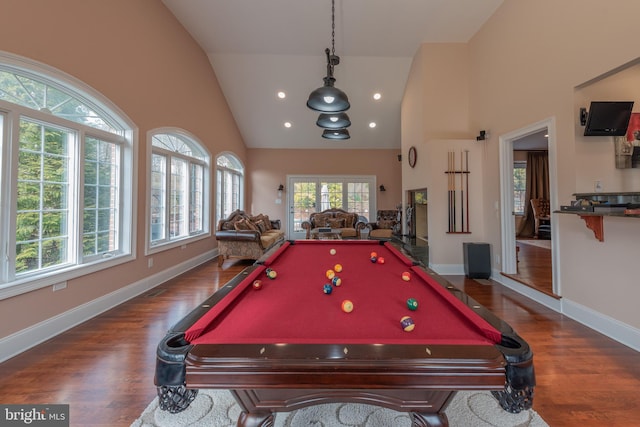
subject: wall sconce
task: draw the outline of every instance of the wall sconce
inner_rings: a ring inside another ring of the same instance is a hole
[[[476,138],[477,141],[483,141],[487,139],[487,131],[483,130],[481,130],[479,134]]]
[[[278,188],[277,189],[278,197],[281,198],[282,196],[283,190],[284,192],[284,188],[283,184],[280,184]]]
[[[386,191],[386,187],[385,189],[384,185],[380,185],[379,188],[380,191],[382,192]]]
[[[403,155],[399,154],[397,156],[398,161],[401,162],[402,160],[402,156]]]

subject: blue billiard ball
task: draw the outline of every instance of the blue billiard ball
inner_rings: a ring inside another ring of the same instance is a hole
[[[328,283],[325,283],[323,287],[323,292],[328,295],[329,294],[331,294],[333,289],[332,285]]]

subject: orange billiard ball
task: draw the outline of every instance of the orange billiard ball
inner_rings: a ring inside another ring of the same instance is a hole
[[[335,277],[335,272],[332,270],[330,269],[326,271],[326,278],[330,280],[334,278],[332,277]]]
[[[342,310],[346,313],[349,313],[353,311],[354,306],[351,300],[344,300],[341,305]]]
[[[370,253],[370,258],[376,257],[377,259],[378,255],[377,252],[374,251]]]
[[[341,264],[336,264],[334,267],[334,271],[338,273],[342,271],[343,268]]]

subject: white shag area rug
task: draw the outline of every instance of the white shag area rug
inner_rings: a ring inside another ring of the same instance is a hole
[[[346,403],[316,405],[291,412],[276,413],[274,427],[300,427],[304,426],[327,427],[411,427],[411,421],[408,414],[370,405]],[[132,423],[130,427],[230,427],[235,426],[241,410],[232,395],[227,390],[200,390],[197,397],[185,411],[177,414],[171,414],[159,408],[157,398],[146,408],[141,417]],[[466,391],[458,392],[445,411],[451,427],[549,427],[534,410],[513,414],[504,411],[489,392]]]

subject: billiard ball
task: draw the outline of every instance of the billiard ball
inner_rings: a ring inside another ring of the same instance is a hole
[[[415,324],[412,318],[408,316],[405,316],[401,318],[400,322],[402,327],[404,331],[409,332],[413,331],[415,327]]]
[[[260,280],[255,280],[253,283],[253,287],[255,290],[259,290],[262,289],[262,281]]]
[[[323,292],[328,295],[332,293],[333,288],[330,283],[325,283],[323,287]]]
[[[377,262],[377,258],[376,256],[372,256],[370,259],[370,260],[372,263],[376,263]]]
[[[344,300],[341,305],[342,310],[346,313],[351,313],[354,307],[352,301],[348,300]]]
[[[331,255],[335,255],[336,254],[336,250],[332,248],[333,249],[329,249],[331,250],[329,251]]]
[[[343,268],[341,264],[336,264],[334,267],[334,271],[339,273],[340,272],[341,272]]]
[[[377,259],[377,263],[380,264],[384,264],[385,262],[385,261],[384,257],[378,257]]]
[[[418,307],[418,301],[414,298],[409,298],[407,301],[407,306],[409,309],[410,310],[415,311]]]
[[[335,272],[332,270],[330,269],[326,271],[326,275],[327,279],[331,280],[335,276]]]
[[[277,274],[275,270],[269,269],[268,273],[267,271],[267,276],[268,278],[273,280],[274,279],[277,277]]]
[[[332,279],[332,284],[337,287],[341,286],[341,280],[338,276],[334,276]]]
[[[406,281],[410,281],[411,277],[410,273],[405,271],[405,272],[402,273],[402,280]]]
[[[371,252],[370,255],[370,257],[376,257],[376,259],[378,255],[377,252],[373,251],[375,252]]]

